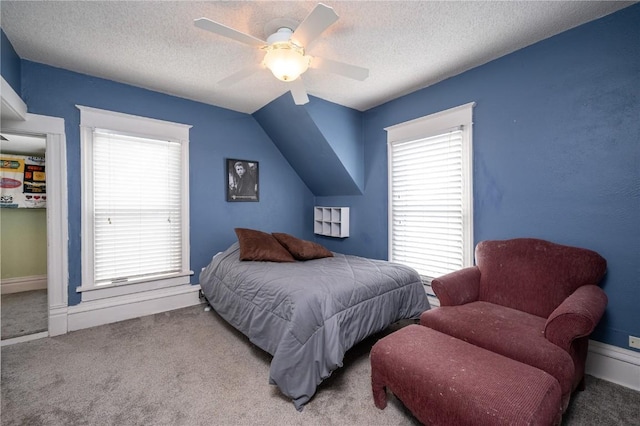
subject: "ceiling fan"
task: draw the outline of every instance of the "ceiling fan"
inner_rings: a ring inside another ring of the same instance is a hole
[[[263,61],[240,70],[219,81],[218,85],[231,85],[266,67],[271,70],[275,77],[291,85],[290,91],[296,105],[306,104],[309,100],[301,76],[309,68],[316,69],[337,74],[360,81],[365,80],[369,74],[369,69],[323,58],[306,55],[306,48],[331,25],[338,20],[338,16],[332,7],[319,3],[294,30],[295,22],[286,19],[276,20],[276,31],[270,35],[265,41],[206,18],[195,19],[193,24],[197,27],[266,51]]]

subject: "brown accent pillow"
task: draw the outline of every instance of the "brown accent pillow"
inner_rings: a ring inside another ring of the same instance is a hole
[[[308,260],[329,257],[333,257],[333,253],[320,244],[305,240],[300,239],[285,233],[272,233],[279,243],[287,249],[296,260]]]
[[[243,228],[234,228],[237,235],[240,247],[240,260],[282,262],[294,262],[295,260],[292,256],[271,234],[255,230]]]

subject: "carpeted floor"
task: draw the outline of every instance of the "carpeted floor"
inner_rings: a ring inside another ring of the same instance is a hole
[[[1,295],[1,336],[2,340],[47,331],[48,327],[47,289],[42,289]]]
[[[66,335],[2,347],[2,425],[333,425],[414,425],[419,424],[393,395],[385,411],[376,409],[371,396],[369,350],[381,335],[370,338],[348,351],[343,367],[322,383],[316,395],[301,413],[274,386],[268,385],[269,355],[254,346],[213,312],[205,312],[198,306],[70,333]],[[588,376],[587,390],[576,395],[563,421],[563,425],[639,425],[640,393]],[[397,325],[385,331],[392,331],[401,325]]]

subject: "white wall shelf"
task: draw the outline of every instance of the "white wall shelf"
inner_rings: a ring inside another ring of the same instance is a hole
[[[314,206],[314,234],[340,238],[345,238],[349,236],[349,207],[330,207]]]

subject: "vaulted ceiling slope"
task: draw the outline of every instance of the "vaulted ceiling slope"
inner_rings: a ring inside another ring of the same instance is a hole
[[[311,96],[308,104],[301,106],[295,105],[289,93],[285,93],[253,114],[255,118],[313,194],[317,196],[344,195],[361,195],[364,191],[364,145],[362,133],[362,114],[358,111],[325,101]]]

